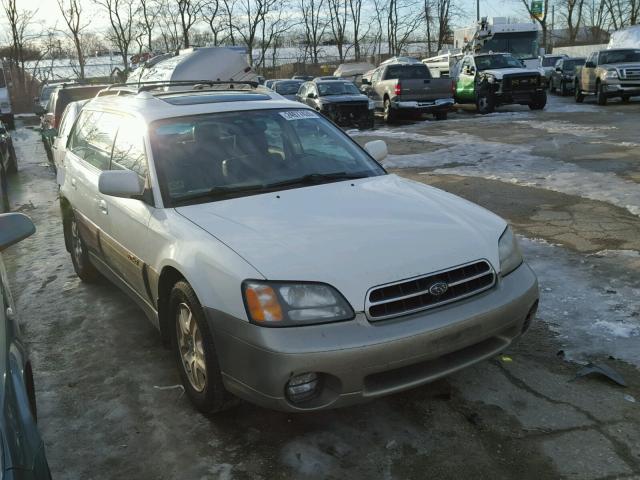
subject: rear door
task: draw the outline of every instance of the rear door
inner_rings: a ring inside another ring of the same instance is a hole
[[[81,114],[75,127],[71,133],[65,159],[66,174],[64,180],[64,190],[73,208],[82,237],[91,251],[101,259],[102,255],[99,240],[99,231],[104,229],[106,221],[105,207],[98,190],[98,183],[100,172],[109,169],[111,154],[116,131],[118,118],[112,114],[96,111],[88,111],[84,110]]]
[[[146,278],[148,261],[148,225],[151,214],[155,209],[148,176],[147,156],[144,139],[146,129],[145,124],[133,117],[120,116],[118,121],[119,127],[114,144],[110,170],[130,170],[136,172],[147,187],[147,192],[141,199],[121,198],[101,195],[101,200],[105,205],[104,218],[104,229],[101,235],[101,243],[105,259],[110,268],[123,280],[146,302],[153,305]]]

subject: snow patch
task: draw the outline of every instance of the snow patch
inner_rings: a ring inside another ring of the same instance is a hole
[[[417,133],[382,129],[377,131],[359,132],[358,136],[374,136],[419,141],[444,146],[433,151],[419,154],[391,155],[383,162],[386,168],[432,168],[434,173],[478,177],[546,189],[562,193],[605,202],[621,207],[640,217],[640,188],[637,183],[621,178],[611,172],[595,172],[570,163],[533,154],[533,147],[521,144],[509,144],[486,140],[470,134],[452,131],[446,134],[430,136]]]

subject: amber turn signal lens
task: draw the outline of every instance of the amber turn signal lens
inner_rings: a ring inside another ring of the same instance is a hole
[[[269,286],[264,285],[248,284],[246,288],[245,292],[248,309],[251,316],[252,320],[260,322],[275,322],[283,320],[283,313],[275,291]]]

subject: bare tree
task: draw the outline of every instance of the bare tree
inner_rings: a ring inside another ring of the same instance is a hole
[[[588,41],[598,45],[603,42],[603,35],[605,27],[609,21],[608,16],[608,11],[606,7],[605,0],[599,0],[585,3],[586,19],[590,33]]]
[[[11,61],[17,68],[18,79],[23,86],[26,86],[24,73],[25,71],[25,48],[27,40],[27,30],[37,11],[23,10],[19,10],[17,4],[17,0],[2,0],[1,4],[8,20],[10,31],[10,43]]]
[[[253,52],[256,46],[257,35],[266,17],[272,13],[280,0],[241,0],[238,2],[240,19],[233,22],[233,27],[247,48],[249,63],[253,66]]]
[[[226,12],[224,12],[224,5],[222,5],[220,0],[207,0],[202,6],[201,10],[203,18],[207,23],[211,32],[214,45],[218,45],[221,36],[227,28],[226,17]]]
[[[153,32],[158,20],[161,10],[161,4],[156,0],[139,0],[140,3],[139,28],[143,34],[141,38],[144,37],[145,41],[144,45],[150,53],[153,51]]]
[[[566,24],[568,32],[568,36],[567,40],[572,44],[574,43],[579,32],[583,18],[583,12],[584,0],[560,0],[557,6],[559,10],[559,16],[563,19]]]
[[[263,68],[266,66],[266,59],[267,51],[272,48],[272,66],[275,66],[276,62],[277,45],[282,36],[291,28],[291,24],[288,20],[287,9],[287,3],[282,3],[278,9],[265,16],[260,26],[260,39],[259,43],[260,53],[260,57],[257,64]]]
[[[94,0],[95,3],[107,11],[111,27],[108,37],[118,49],[120,53],[125,71],[129,68],[129,49],[136,36],[135,28],[136,24],[136,18],[139,12],[139,3],[135,0]]]
[[[349,6],[351,22],[351,28],[353,36],[353,42],[355,61],[360,60],[361,56],[361,43],[362,37],[366,36],[369,30],[363,35],[361,32],[362,10],[363,4],[363,0],[347,0]]]
[[[174,0],[161,0],[159,7],[159,13],[157,20],[159,25],[160,37],[163,47],[166,52],[173,52],[179,49],[182,43],[182,37],[179,30],[179,13]]]
[[[189,34],[191,29],[198,20],[198,16],[201,12],[203,2],[200,0],[177,0],[178,11],[180,16],[180,20],[182,28],[182,43],[184,48],[190,48],[190,41]]]
[[[319,51],[322,39],[326,29],[327,23],[322,15],[325,5],[325,0],[299,0],[299,7],[303,23],[305,49],[309,50],[312,63],[318,64]]]
[[[530,0],[521,0],[521,1],[527,12],[530,17],[532,18],[540,25],[542,33],[542,44],[545,48],[548,48],[548,15],[549,1],[543,1],[543,14],[541,18],[533,14],[531,7]]]
[[[423,13],[420,5],[417,0],[389,0],[387,14],[387,37],[389,45],[389,53],[392,55],[400,55],[403,49],[407,44],[410,37],[423,21]]]
[[[81,0],[57,0],[61,12],[69,31],[68,34],[72,40],[76,51],[79,68],[78,75],[80,79],[85,79],[85,58],[82,46],[81,39],[82,32],[90,23],[83,23]]]
[[[330,14],[330,26],[337,49],[340,62],[342,62],[345,56],[344,47],[346,40],[346,27],[348,16],[347,0],[327,0]]]
[[[437,50],[439,50],[447,43],[451,35],[452,9],[452,0],[436,0],[435,3],[437,15],[438,25]]]
[[[374,17],[374,21],[376,25],[375,35],[373,41],[374,48],[373,49],[373,54],[376,60],[375,63],[378,63],[381,59],[382,51],[383,29],[383,25],[387,15],[388,5],[385,0],[373,0],[373,5],[375,14]]]

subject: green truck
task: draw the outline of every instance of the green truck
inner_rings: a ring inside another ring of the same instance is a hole
[[[452,71],[455,84],[455,99],[457,103],[475,103],[480,114],[492,113],[498,105],[515,104],[527,105],[533,110],[543,109],[547,102],[545,77],[539,70],[526,68],[521,60],[508,53],[484,53],[480,54],[468,54],[461,58]]]

